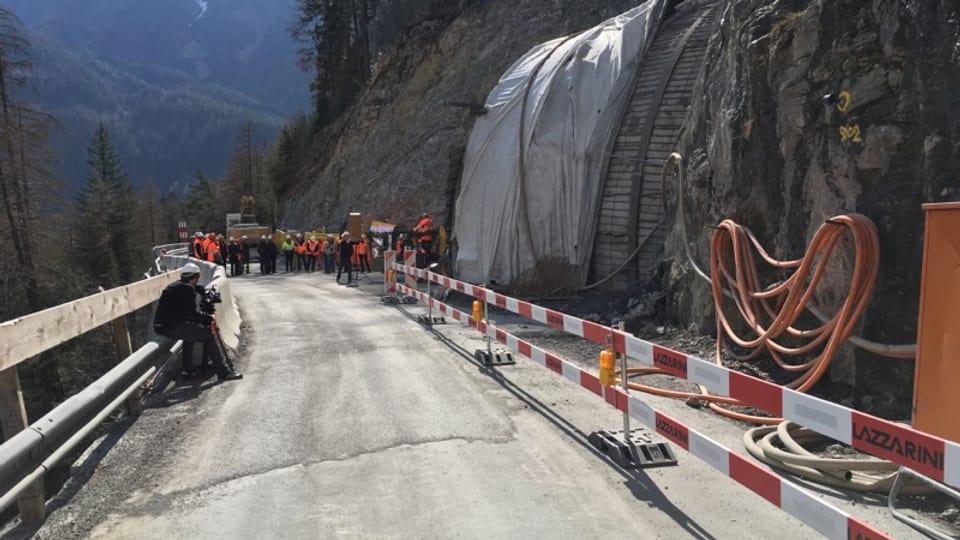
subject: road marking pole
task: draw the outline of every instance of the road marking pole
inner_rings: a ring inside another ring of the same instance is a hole
[[[490,327],[489,310],[489,304],[488,300],[489,296],[489,290],[485,290],[484,299],[484,331],[488,356],[487,357],[489,363],[493,364],[492,345],[489,331]]]
[[[427,326],[432,328],[433,323],[432,308],[433,304],[432,289],[432,280],[430,274],[431,272],[428,270],[426,275],[427,279],[427,293],[428,313]]]
[[[621,364],[621,377],[623,392],[629,397],[627,362],[627,355],[624,353],[616,353],[620,356]],[[629,443],[631,430],[630,425],[630,416],[626,408],[623,413],[623,438],[625,443]],[[619,322],[616,326],[618,330],[623,331],[624,329],[624,322]]]

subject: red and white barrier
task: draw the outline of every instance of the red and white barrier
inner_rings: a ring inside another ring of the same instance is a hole
[[[657,367],[670,374],[704,386],[717,395],[732,397],[775,416],[784,418],[870,454],[893,462],[955,488],[960,488],[960,444],[887,420],[861,412],[735,371],[708,361],[651,343],[626,333],[513,298],[434,273],[416,270],[434,282],[525,317],[605,346],[611,341],[615,350],[649,367]]]
[[[704,462],[793,516],[828,538],[836,540],[869,539],[887,539],[891,537],[817,497],[795,484],[778,476],[760,464],[731,450],[667,415],[654,409],[646,403],[616,387],[603,387],[597,376],[559,357],[490,324],[473,321],[468,313],[457,310],[410,287],[399,285],[400,292],[429,303],[443,315],[477,329],[484,334],[489,335],[515,352],[529,358],[540,365],[601,397],[608,403],[689,452]]]

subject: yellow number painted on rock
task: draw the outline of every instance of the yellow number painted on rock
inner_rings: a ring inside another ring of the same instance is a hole
[[[854,125],[852,126],[841,126],[839,130],[841,141],[842,142],[850,141],[854,143],[862,143],[862,137],[861,130],[859,125]]]
[[[848,111],[852,103],[852,94],[848,91],[844,90],[839,93],[837,106],[837,110],[844,113]]]

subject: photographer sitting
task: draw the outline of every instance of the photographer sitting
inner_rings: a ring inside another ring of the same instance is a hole
[[[227,367],[217,339],[212,330],[213,316],[202,312],[199,308],[200,297],[196,287],[200,277],[200,269],[195,263],[189,263],[181,268],[181,279],[165,288],[160,298],[154,321],[154,329],[157,334],[184,341],[185,347],[193,343],[203,344],[219,380],[224,381],[241,379],[242,375],[234,372]]]

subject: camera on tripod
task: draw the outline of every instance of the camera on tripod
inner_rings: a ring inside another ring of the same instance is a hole
[[[215,285],[199,286],[199,285],[195,287],[200,296],[199,308],[203,313],[214,314],[216,310],[215,305],[216,304],[222,303],[221,294]]]

